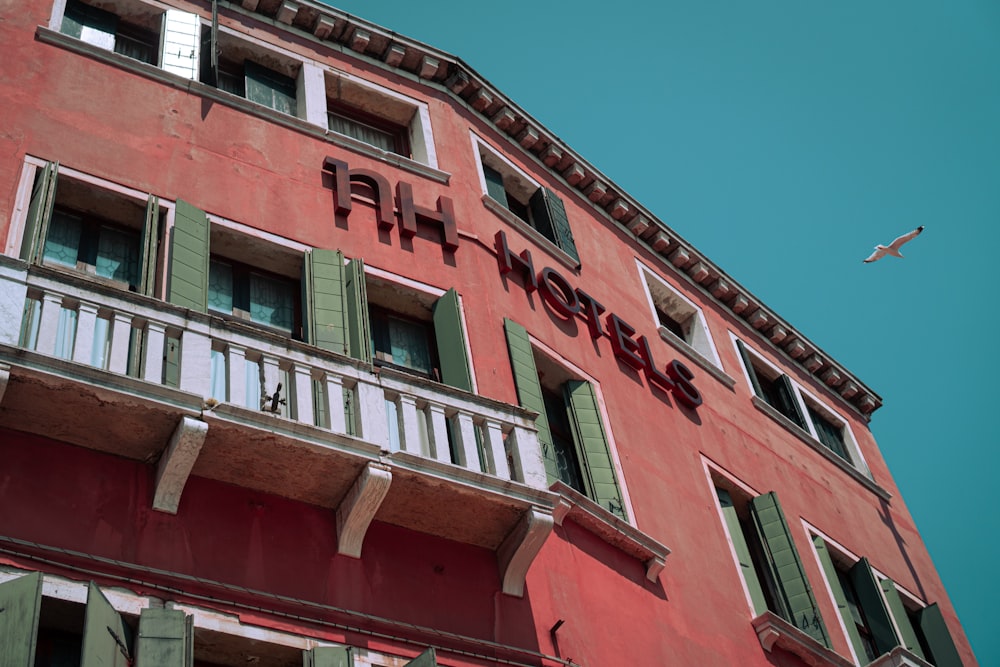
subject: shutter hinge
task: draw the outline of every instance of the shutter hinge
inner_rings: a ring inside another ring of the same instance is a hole
[[[107,630],[117,645],[120,651],[125,658],[129,666],[133,665],[133,660],[126,646],[122,640],[114,631],[110,626],[107,626]]]

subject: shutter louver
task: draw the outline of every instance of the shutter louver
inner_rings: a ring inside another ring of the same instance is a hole
[[[501,173],[485,164],[482,165],[487,187],[487,192],[490,197],[504,206],[508,207],[506,192],[503,181],[503,177]]]
[[[927,656],[936,667],[962,667],[962,661],[937,603],[934,603],[922,609],[918,614],[917,620],[931,655]]]
[[[136,667],[191,667],[193,663],[193,617],[175,609],[159,609],[145,608],[140,614],[136,652]]]
[[[139,293],[148,296],[154,296],[155,287],[158,251],[159,228],[159,198],[150,194],[147,203],[145,219],[142,234],[142,240],[140,270]]]
[[[354,662],[350,647],[340,646],[327,646],[325,647],[316,647],[308,651],[303,651],[303,667],[353,667]]]
[[[583,472],[589,483],[592,498],[603,507],[620,517],[625,518],[624,504],[612,461],[608,442],[602,424],[594,390],[589,382],[571,380],[565,383],[566,402],[571,408],[570,413],[572,426],[578,447],[583,453]]]
[[[916,634],[898,591],[893,581],[889,579],[882,579],[881,586],[890,612],[895,621],[900,633],[902,644],[907,650],[921,658],[925,657]]]
[[[805,418],[795,394],[794,388],[789,378],[785,375],[781,375],[776,381],[777,392],[781,405],[776,407],[786,416],[804,430],[808,430]]]
[[[371,331],[363,259],[354,259],[346,265],[344,273],[344,289],[347,311],[347,340],[348,354],[352,357],[372,364],[372,354]]]
[[[35,652],[41,604],[42,582],[41,573],[35,572],[10,581],[0,584],[0,665],[21,666],[29,667],[35,664]]]
[[[82,645],[82,654],[81,667],[130,667],[131,656],[127,654],[130,639],[128,631],[121,618],[104,596],[94,582],[90,582],[89,587]]]
[[[851,568],[849,575],[857,593],[859,603],[862,608],[877,651],[879,655],[889,652],[899,644],[892,622],[882,598],[881,589],[867,559],[863,558]]]
[[[461,310],[457,292],[452,287],[435,302],[433,309],[433,321],[441,374],[441,382],[471,392],[472,383],[464,333],[462,325]]]
[[[208,295],[209,255],[209,225],[206,213],[179,198],[176,203],[174,224],[172,236],[168,302],[200,312],[206,312]]]
[[[538,433],[538,439],[546,470],[549,485],[559,479],[557,463],[550,429],[546,415],[543,398],[529,338],[524,326],[505,318],[504,327],[518,399],[521,406],[538,414],[535,423]]]
[[[164,14],[160,58],[161,66],[164,70],[191,80],[196,80],[199,72],[201,51],[200,22],[198,15],[174,9],[167,9]]]
[[[823,538],[815,536],[813,541],[828,583],[847,631],[848,637],[857,657],[862,658],[866,655],[865,647],[848,604],[847,598],[842,586],[834,563]]]
[[[737,555],[741,570],[741,574],[750,594],[755,616],[767,611],[767,602],[750,553],[749,547],[730,494],[724,489],[716,488],[727,530]]]
[[[529,203],[535,228],[579,263],[579,258],[567,216],[564,203],[553,191],[547,188],[540,188],[532,196]]]
[[[753,365],[752,360],[743,342],[737,339],[736,344],[743,363],[751,382],[754,392],[759,398],[764,399],[765,396],[758,377]]]
[[[340,251],[313,249],[305,255],[304,274],[302,282],[306,341],[315,346],[341,354],[348,354],[347,307],[345,292],[344,257]]]
[[[751,500],[751,513],[760,536],[786,607],[789,621],[825,646],[829,647],[829,639],[802,564],[775,493],[770,492]]]
[[[58,173],[58,163],[47,163],[36,178],[29,206],[21,245],[20,258],[32,263],[41,263],[44,253],[44,248],[52,215],[56,192]]]

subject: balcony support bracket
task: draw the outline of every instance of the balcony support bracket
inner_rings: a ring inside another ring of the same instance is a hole
[[[168,444],[162,455],[158,465],[153,503],[153,509],[171,514],[176,514],[184,487],[192,469],[199,455],[207,434],[208,426],[205,422],[184,415],[174,431]]]
[[[523,516],[519,522],[503,541],[497,552],[498,563],[504,593],[516,597],[523,597],[527,571],[553,529],[554,521],[552,513],[541,508],[532,507]]]
[[[338,553],[355,558],[360,558],[364,539],[369,526],[387,493],[392,479],[391,468],[371,461],[362,471],[337,509],[336,515],[337,523]]]

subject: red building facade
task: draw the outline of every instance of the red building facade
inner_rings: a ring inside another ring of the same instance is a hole
[[[971,648],[867,425],[881,398],[458,59],[327,6],[307,1],[58,0],[20,6],[0,23],[4,56],[0,229],[0,663],[14,665],[626,665],[975,665]]]

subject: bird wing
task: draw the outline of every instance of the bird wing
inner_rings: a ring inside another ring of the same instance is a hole
[[[915,238],[924,230],[924,226],[921,226],[906,234],[900,236],[893,240],[889,247],[894,251],[898,252],[901,246]]]
[[[886,251],[878,247],[877,247],[870,256],[862,261],[865,263],[870,263],[878,260],[885,256]]]

